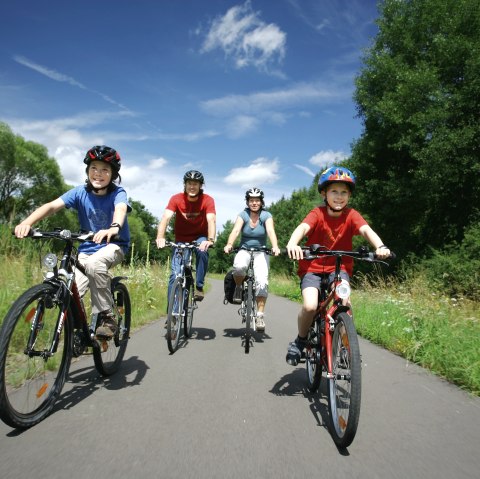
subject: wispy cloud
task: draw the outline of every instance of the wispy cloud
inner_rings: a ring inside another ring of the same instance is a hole
[[[346,88],[338,86],[327,86],[320,83],[299,83],[287,88],[269,91],[252,93],[248,95],[231,95],[204,101],[199,106],[207,113],[217,116],[228,116],[241,114],[248,115],[257,114],[266,111],[274,111],[283,110],[310,105],[313,103],[328,103],[337,101],[345,98],[351,94],[351,88]]]
[[[224,180],[224,182],[230,185],[240,185],[243,187],[256,186],[275,182],[279,177],[278,171],[279,169],[279,163],[278,159],[271,160],[267,158],[261,157],[253,161],[248,166],[244,167],[233,168]]]
[[[296,164],[294,164],[294,166],[308,175],[312,177],[316,176],[315,175],[315,173],[311,171],[308,167],[302,165]]]
[[[201,53],[207,53],[217,49],[222,50],[228,58],[232,58],[236,67],[241,68],[253,66],[262,71],[278,73],[271,66],[280,64],[285,56],[286,40],[286,34],[274,23],[267,24],[260,17],[260,12],[253,11],[250,0],[241,5],[237,5],[231,8],[223,15],[217,17],[212,21],[208,32],[201,48]]]
[[[111,97],[101,92],[89,88],[80,82],[69,76],[42,65],[40,65],[22,56],[16,55],[13,58],[16,62],[41,74],[55,81],[68,83],[73,86],[95,94],[101,97],[105,101],[123,110],[129,111],[127,107],[111,98]]]

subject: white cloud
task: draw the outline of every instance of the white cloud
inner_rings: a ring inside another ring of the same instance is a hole
[[[203,110],[210,114],[221,117],[226,116],[242,114],[249,115],[261,113],[267,111],[275,111],[288,109],[322,102],[327,103],[347,97],[352,91],[330,86],[325,86],[320,83],[300,83],[287,88],[264,92],[258,92],[247,95],[232,95],[204,101],[200,105]]]
[[[153,170],[156,170],[161,168],[167,164],[167,160],[165,158],[161,157],[159,158],[158,158],[150,160],[149,164],[149,168]]]
[[[279,169],[279,163],[278,159],[271,160],[261,157],[251,162],[251,164],[245,167],[233,168],[227,177],[225,177],[224,182],[230,185],[240,185],[244,187],[250,187],[256,185],[266,184],[275,182],[279,177],[278,171]]]
[[[309,176],[314,177],[315,175],[316,174],[309,169],[309,168],[298,164],[294,164],[295,167],[309,175]]]
[[[311,157],[309,161],[311,164],[322,167],[331,165],[344,160],[348,157],[344,152],[340,151],[326,150],[327,151],[322,151]]]
[[[260,121],[254,117],[246,115],[240,115],[235,117],[228,123],[227,128],[227,133],[229,137],[235,139],[244,136],[250,132],[256,129]]]
[[[270,72],[272,64],[280,64],[285,56],[286,35],[276,24],[266,24],[260,17],[260,12],[253,11],[249,0],[242,5],[238,5],[229,9],[225,15],[216,17],[212,22],[200,51],[206,53],[218,49],[223,50],[226,56],[232,58],[237,68],[243,68],[252,65],[263,71]]]
[[[128,112],[128,108],[113,99],[104,93],[93,90],[87,87],[73,78],[42,65],[40,65],[22,56],[16,55],[13,58],[16,62],[41,74],[55,81],[67,83],[71,85],[98,95],[107,102]]]

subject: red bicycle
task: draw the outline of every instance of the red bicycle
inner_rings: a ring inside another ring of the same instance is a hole
[[[348,282],[340,277],[342,257],[346,256],[363,261],[387,264],[387,262],[377,259],[374,253],[368,252],[367,248],[361,248],[357,251],[346,251],[328,250],[318,245],[303,249],[305,259],[310,260],[324,256],[332,256],[336,259],[334,281],[329,285],[328,274],[322,277],[318,308],[308,334],[305,352],[305,359],[307,378],[307,388],[312,393],[316,392],[320,385],[323,372],[327,381],[327,388],[329,412],[328,427],[336,446],[346,448],[351,444],[356,434],[360,414],[361,396],[361,358],[358,338],[351,308],[343,304],[344,300],[350,297],[351,290]],[[392,252],[390,258],[396,257]]]

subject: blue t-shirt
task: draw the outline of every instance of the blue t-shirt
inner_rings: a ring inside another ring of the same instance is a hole
[[[253,247],[259,247],[266,246],[267,236],[265,225],[265,222],[273,216],[268,211],[262,210],[259,216],[259,220],[256,226],[253,229],[250,225],[249,207],[247,208],[238,215],[244,222],[241,234],[240,246]]]
[[[81,229],[85,231],[90,231],[97,232],[103,229],[108,229],[113,220],[114,209],[117,204],[124,203],[127,205],[128,211],[131,211],[126,192],[122,187],[116,186],[114,190],[104,195],[96,195],[92,192],[87,191],[86,186],[82,185],[74,188],[65,193],[61,197],[65,204],[67,209],[72,208],[77,211]],[[127,253],[130,241],[130,233],[127,218],[125,218],[125,222],[119,232],[120,240],[112,242],[119,245],[123,249],[124,253]],[[92,242],[80,243],[78,250],[83,253],[92,254],[105,246],[105,243],[99,244]]]

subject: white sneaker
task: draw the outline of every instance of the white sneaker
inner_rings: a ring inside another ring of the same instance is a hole
[[[265,330],[264,313],[257,313],[256,320],[256,330],[260,332],[266,331]]]

